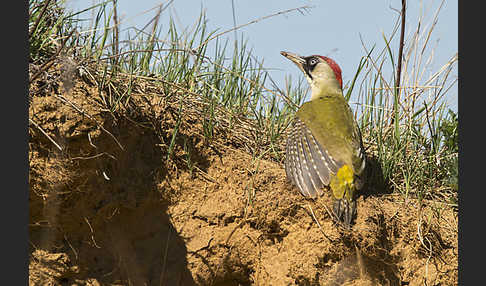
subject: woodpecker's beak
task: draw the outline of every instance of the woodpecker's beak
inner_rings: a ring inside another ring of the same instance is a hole
[[[308,74],[307,73],[304,68],[304,66],[306,62],[304,58],[304,57],[288,52],[282,51],[279,53],[297,65],[302,72],[304,72],[304,74]]]

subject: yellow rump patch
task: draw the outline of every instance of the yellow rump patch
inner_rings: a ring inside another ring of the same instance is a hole
[[[333,195],[336,199],[342,199],[346,195],[347,200],[352,198],[354,185],[353,183],[354,179],[354,173],[352,169],[349,165],[345,164],[338,171],[335,176],[332,176],[330,183],[330,187],[332,191]]]

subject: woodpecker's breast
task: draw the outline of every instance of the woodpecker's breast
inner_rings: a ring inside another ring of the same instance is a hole
[[[309,128],[298,118],[295,118],[286,145],[286,153],[285,168],[287,176],[293,184],[297,186],[299,190],[304,196],[314,198],[318,195],[321,195],[325,186],[329,185],[331,175],[335,174],[342,163],[336,161],[329,153],[316,139]]]

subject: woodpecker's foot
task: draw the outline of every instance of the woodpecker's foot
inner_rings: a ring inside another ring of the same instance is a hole
[[[348,200],[343,198],[344,199],[335,199],[333,205],[333,209],[334,215],[336,220],[343,224],[345,228],[349,229],[351,228],[351,224],[356,215],[356,202],[353,200],[349,202]]]

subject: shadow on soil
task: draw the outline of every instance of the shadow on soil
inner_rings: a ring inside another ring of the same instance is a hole
[[[367,164],[369,164],[370,170],[369,168],[368,179],[365,188],[366,191],[364,192],[363,196],[365,199],[371,196],[379,196],[387,194],[391,194],[393,192],[390,186],[390,181],[384,178],[383,170],[380,163],[376,157],[370,156],[367,160]]]
[[[76,269],[62,269],[57,282],[66,283],[73,283],[78,279],[93,278],[103,284],[123,283],[129,285],[196,285],[187,266],[187,251],[184,240],[175,230],[167,213],[168,200],[166,195],[172,191],[170,187],[160,185],[168,173],[164,160],[167,155],[156,146],[160,141],[159,136],[150,129],[138,126],[126,120],[119,120],[116,125],[112,124],[110,129],[124,147],[124,151],[117,146],[111,137],[104,133],[92,136],[89,141],[86,132],[80,136],[68,138],[64,141],[64,148],[70,153],[60,153],[53,150],[41,151],[42,144],[36,141],[36,135],[31,138],[33,156],[31,157],[30,192],[29,206],[30,210],[30,229],[31,257],[36,250],[45,250],[51,253],[68,253],[70,265],[76,265]],[[61,178],[50,178],[60,172],[67,176]],[[109,154],[110,155],[93,157],[92,154]]]

